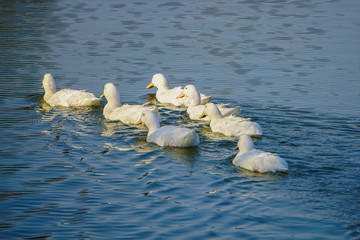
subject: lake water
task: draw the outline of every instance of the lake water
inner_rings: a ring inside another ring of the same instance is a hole
[[[325,1],[316,0],[296,1],[275,0],[201,1],[84,1],[0,1],[0,132],[0,239],[360,239],[360,233],[360,34],[360,2],[351,0]],[[213,96],[213,101],[243,107],[242,116],[251,118],[262,126],[265,135],[255,141],[256,148],[277,153],[289,162],[288,174],[258,174],[234,167],[231,162],[235,155],[236,138],[229,138],[211,132],[207,124],[188,120],[182,107],[159,106],[164,125],[181,125],[198,130],[201,142],[200,147],[187,149],[162,148],[146,142],[146,128],[103,121],[102,110],[105,100],[98,109],[51,109],[42,102],[41,76],[48,71],[53,74],[59,88],[85,89],[100,96],[107,81],[118,85],[123,103],[142,104],[156,91],[145,89],[154,73],[162,72],[173,86],[195,84],[200,91]]]

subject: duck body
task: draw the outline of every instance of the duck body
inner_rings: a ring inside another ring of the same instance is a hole
[[[235,166],[243,168],[248,170],[257,172],[262,173],[269,172],[284,171],[288,171],[288,163],[277,154],[275,153],[270,153],[255,149],[252,141],[250,137],[246,135],[241,135],[237,147],[240,151],[235,157],[232,162]]]
[[[204,110],[205,105],[198,105],[196,106],[190,106],[187,108],[187,112],[189,116],[190,119],[195,120],[210,121],[210,118],[207,116],[203,118],[201,118],[201,116]],[[238,106],[233,108],[229,108],[222,104],[216,104],[224,118],[228,117],[229,116],[234,116],[238,115],[241,111],[241,108]]]
[[[208,116],[210,119],[210,127],[213,132],[218,132],[230,137],[237,137],[243,134],[254,136],[261,136],[263,133],[262,129],[258,123],[250,121],[248,118],[237,117],[235,116],[229,116],[225,118],[222,115],[220,111],[216,105],[212,103],[209,103],[205,105],[204,111],[201,117]]]
[[[136,124],[139,120],[141,116],[142,111],[147,110],[153,111],[154,113],[158,115],[158,109],[156,106],[136,105],[129,105],[127,104],[121,105],[120,100],[120,95],[117,87],[112,83],[107,83],[104,87],[104,92],[101,97],[105,96],[108,102],[105,106],[103,112],[104,118],[113,121],[120,121],[126,124]]]
[[[158,129],[147,136],[147,142],[151,142],[163,147],[165,146],[180,147],[188,147],[197,146],[199,143],[199,138],[196,132],[193,130],[186,128],[182,128],[174,126],[163,126]]]
[[[188,105],[187,101],[186,100],[188,99],[180,100],[179,100],[175,97],[182,92],[182,91],[181,87],[174,87],[176,88],[168,89],[158,89],[156,93],[156,99],[161,103],[169,103],[175,105],[175,106]]]
[[[141,114],[142,111],[147,110],[153,111],[154,113],[158,114],[158,110],[156,106],[152,107],[153,106],[137,105],[131,105],[125,104],[121,106],[114,109],[110,114],[107,119],[108,119],[112,121],[120,121],[126,124],[134,124],[140,120]]]
[[[45,73],[43,80],[43,84],[42,88],[45,88],[44,101],[51,106],[74,107],[87,107],[98,106],[100,103],[100,98],[98,98],[92,93],[87,92],[83,90],[65,89],[60,90],[56,92],[56,84],[53,77],[50,73]]]
[[[159,74],[154,74],[151,83],[145,88],[151,88],[155,87],[158,89],[156,93],[156,97],[159,102],[162,103],[168,103],[172,104],[176,106],[184,106],[188,107],[190,104],[190,100],[187,98],[177,98],[181,93],[182,92],[182,88],[181,87],[169,88],[168,85],[167,81],[163,74],[157,73]],[[211,100],[211,97],[203,94],[201,94],[201,100],[200,100],[202,104],[205,104]]]
[[[147,142],[154,143],[162,147],[170,146],[173,147],[191,147],[199,145],[199,137],[195,131],[191,129],[178,127],[174,126],[166,126],[160,127],[160,123],[158,117],[152,112],[148,110],[142,111],[142,115],[139,122],[140,123],[144,123],[148,128]]]
[[[263,132],[259,124],[255,122],[253,122],[246,118],[231,116],[228,117],[219,119],[212,119],[210,122],[210,127],[214,133],[215,132],[216,132],[224,134],[225,136],[232,137],[237,137],[243,134],[246,134],[252,136],[260,136],[264,133]]]
[[[195,120],[211,121],[209,120],[211,119],[207,116],[202,118],[200,118],[202,114],[204,111],[205,105],[201,105],[201,100],[200,102],[201,97],[195,86],[190,84],[190,85],[185,86],[183,90],[179,96],[176,98],[181,98],[186,97],[190,100],[190,104],[187,109],[187,113],[188,113],[190,119]],[[237,115],[241,112],[241,108],[238,106],[233,108],[229,108],[222,104],[217,104],[218,109],[219,109],[222,116],[227,117],[225,116]]]

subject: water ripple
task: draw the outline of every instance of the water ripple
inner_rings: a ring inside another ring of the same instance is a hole
[[[0,52],[4,59],[0,68],[0,129],[3,136],[0,140],[0,199],[1,207],[0,238],[47,239],[109,238],[116,236],[132,239],[144,238],[155,239],[179,237],[186,239],[212,239],[257,238],[282,239],[297,238],[350,239],[359,237],[359,129],[357,80],[358,72],[356,49],[358,45],[357,3],[344,1],[255,1],[251,0],[208,2],[122,2],[61,1],[38,4],[12,2],[0,3],[1,29]],[[145,89],[154,73],[163,71],[172,86],[194,84],[203,92],[213,96],[213,101],[242,106],[242,117],[250,117],[264,128],[264,137],[254,139],[257,148],[277,153],[288,161],[290,169],[287,174],[276,173],[260,174],[232,166],[237,139],[211,132],[208,123],[192,121],[185,115],[185,108],[158,104],[163,125],[178,125],[192,128],[199,134],[201,143],[198,147],[187,149],[163,148],[146,142],[147,129],[143,126],[133,126],[103,120],[102,109],[106,102],[102,100],[100,108],[88,109],[51,108],[42,101],[41,77],[47,71],[57,76],[59,88],[86,89],[99,95],[108,81],[120,86],[121,98],[123,103],[142,104],[156,91]]]

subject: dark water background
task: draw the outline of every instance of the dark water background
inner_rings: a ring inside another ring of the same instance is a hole
[[[360,123],[359,119],[360,109],[360,2],[351,0],[327,1],[244,0],[234,1],[60,1],[0,1],[0,169],[0,239],[318,239],[360,239]],[[191,121],[184,116],[184,108],[160,107],[163,124],[181,125],[197,129],[202,143],[198,148],[184,149],[162,148],[146,143],[146,128],[103,121],[102,108],[96,109],[51,109],[41,103],[41,79],[46,71],[53,74],[59,88],[86,89],[100,96],[105,83],[112,82],[119,87],[122,102],[142,104],[154,90],[145,89],[154,73],[161,72],[168,78],[171,86],[195,84],[200,91],[213,96],[213,101],[243,106],[243,117],[250,117],[264,128],[264,136],[255,142],[256,148],[278,153],[289,162],[289,174],[257,174],[236,168],[231,164],[237,140],[212,133],[206,124]]]

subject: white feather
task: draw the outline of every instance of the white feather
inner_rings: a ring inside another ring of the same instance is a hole
[[[94,93],[89,93],[83,90],[63,89],[56,92],[56,84],[53,77],[50,73],[45,73],[43,80],[43,87],[45,91],[44,99],[46,103],[52,106],[75,107],[83,107],[98,106],[100,103],[100,98],[95,97]]]
[[[262,129],[258,123],[250,121],[250,119],[246,118],[239,117],[233,116],[223,117],[219,109],[215,104],[211,103],[207,103],[204,108],[203,116],[204,114],[210,118],[210,127],[213,132],[218,132],[223,134],[227,136],[239,136],[243,134],[254,136],[261,136],[263,132]]]
[[[197,120],[210,121],[209,117],[200,118],[204,110],[205,106],[206,105],[200,105],[200,95],[195,86],[193,85],[189,85],[185,86],[182,92],[177,98],[188,97],[190,101],[190,105],[187,109],[187,113],[189,114],[190,119]],[[241,108],[238,106],[233,108],[229,108],[227,107],[223,104],[217,104],[216,106],[218,107],[221,113],[224,117],[232,115],[237,115],[241,112]]]
[[[136,105],[129,105],[127,104],[121,105],[120,100],[120,95],[118,90],[116,86],[112,83],[107,83],[104,87],[104,94],[103,94],[106,98],[108,102],[105,106],[103,112],[105,118],[112,121],[120,121],[126,124],[134,124],[138,122],[140,118],[142,111],[147,110],[152,111],[158,115],[158,109],[156,106]]]
[[[143,111],[140,119],[148,128],[147,142],[151,142],[163,147],[165,146],[180,147],[188,147],[197,146],[199,143],[199,138],[197,134],[194,130],[186,128],[182,128],[174,126],[166,126],[160,127],[159,119],[153,112],[146,110]]]
[[[251,171],[255,171],[260,173],[282,171],[288,171],[288,166],[287,162],[278,155],[279,154],[266,152],[259,150],[254,149],[254,145],[252,140],[249,136],[245,135],[241,135],[237,146],[240,150],[233,160],[234,165]]]
[[[186,106],[186,107],[190,105],[190,100],[187,98],[177,98],[177,96],[181,94],[182,90],[182,88],[181,87],[177,87],[170,89],[169,89],[167,81],[163,74],[157,73],[158,74],[154,74],[151,83],[146,87],[149,88],[155,87],[158,89],[156,93],[156,97],[159,102],[162,103],[168,103],[172,104],[176,106]],[[211,100],[211,96],[207,96],[203,94],[201,94],[201,103],[204,104],[210,101]]]

